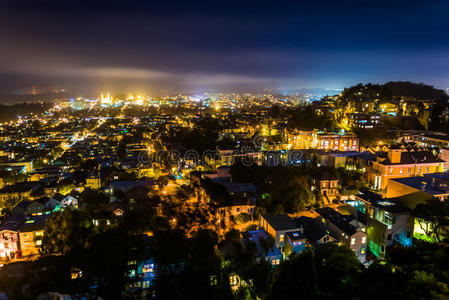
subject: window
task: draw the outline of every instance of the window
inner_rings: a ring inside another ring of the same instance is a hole
[[[426,169],[426,173],[430,172],[429,171],[429,167],[427,165]]]
[[[150,287],[150,282],[148,281],[142,281],[142,288],[144,288],[145,289]]]
[[[354,245],[356,240],[357,239],[353,238],[351,240],[351,245]]]
[[[363,244],[366,243],[366,237],[362,237],[362,242]]]
[[[408,174],[412,173],[411,172],[411,168],[408,168]]]
[[[418,167],[417,172],[420,173],[421,173],[421,167]]]
[[[404,169],[400,168],[400,174],[403,174],[403,170]]]
[[[392,236],[393,235],[389,234],[388,233],[387,240],[391,240]]]
[[[40,246],[42,244],[42,240],[37,240],[36,243],[37,246]]]
[[[284,242],[284,235],[283,234],[279,236],[279,242]]]
[[[393,172],[393,168],[390,168],[390,174],[394,173]]]
[[[217,285],[218,282],[217,277],[216,275],[211,275],[210,278],[210,285],[213,286]]]

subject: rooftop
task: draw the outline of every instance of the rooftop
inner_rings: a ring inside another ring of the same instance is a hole
[[[322,207],[324,208],[320,208],[316,209],[316,212],[339,228],[341,230],[351,236],[352,235],[357,232],[357,228],[349,223],[354,219],[352,216],[343,215],[331,208],[327,207]]]
[[[425,176],[418,176],[416,177],[399,178],[389,179],[394,181],[413,188],[435,196],[445,194],[449,194],[449,182],[445,182],[437,180],[433,178]]]
[[[382,198],[380,195],[373,192],[365,192],[358,195],[356,195],[360,198],[370,203],[372,206],[377,207],[391,213],[398,213],[409,212],[409,209],[405,207],[398,201],[394,198],[386,199],[388,198]]]
[[[407,164],[440,163],[444,163],[445,161],[441,159],[428,150],[416,149],[401,149],[401,157],[399,163],[391,163],[391,162],[388,156],[388,152],[383,151],[377,153],[377,157],[381,159],[380,163],[384,165],[396,165]]]
[[[285,214],[280,214],[282,215],[266,215],[262,217],[269,223],[271,227],[277,231],[280,230],[289,230],[298,228],[292,218]]]

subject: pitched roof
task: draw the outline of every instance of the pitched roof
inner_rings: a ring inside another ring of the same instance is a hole
[[[354,219],[352,216],[343,215],[331,208],[327,207],[322,207],[324,208],[319,208],[315,210],[318,213],[324,218],[336,226],[341,230],[351,236],[357,232],[357,228],[349,223]]]
[[[43,230],[45,225],[45,223],[49,215],[43,215],[41,216],[34,216],[28,219],[21,225],[20,232],[30,232],[34,231]]]
[[[414,164],[435,163],[444,163],[445,161],[441,159],[430,151],[424,150],[418,149],[420,150],[405,150],[401,151],[401,157],[399,163],[391,163],[391,162],[388,156],[388,152],[381,152],[377,153],[377,156],[382,159],[382,158],[385,160],[380,161],[381,164],[386,165]]]
[[[282,230],[289,230],[298,228],[292,218],[285,214],[280,214],[282,215],[266,215],[262,217],[270,224],[270,225],[273,229],[277,231]]]
[[[10,216],[0,225],[0,231],[7,230],[12,231],[16,231],[18,232],[25,218],[23,214],[14,214]]]
[[[29,200],[23,200],[17,204],[16,207],[23,208],[21,209],[25,209],[33,202]]]
[[[314,219],[304,216],[302,216],[294,219],[298,227],[302,227],[303,228],[303,232],[306,237],[311,244],[314,244],[324,236],[328,234],[324,228],[318,224],[316,222]]]

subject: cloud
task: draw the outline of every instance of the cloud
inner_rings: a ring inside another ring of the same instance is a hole
[[[90,68],[69,69],[64,71],[67,75],[72,76],[89,77],[102,78],[109,79],[107,78],[118,79],[132,79],[143,80],[162,79],[172,77],[172,74],[165,72],[154,70],[134,68],[114,67],[96,67]]]

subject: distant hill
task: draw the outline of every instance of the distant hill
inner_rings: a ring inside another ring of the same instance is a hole
[[[409,97],[419,99],[432,100],[436,102],[445,101],[448,96],[444,91],[422,83],[402,82],[389,82],[384,84],[374,84],[370,83],[364,84],[360,83],[351,87],[345,89],[341,94],[341,98],[346,100],[363,101],[371,101],[377,99],[381,101],[390,101],[393,99],[397,99],[401,97]]]
[[[0,122],[16,120],[18,116],[28,116],[32,113],[36,114],[40,114],[48,110],[52,106],[51,102],[45,102],[41,103],[35,102],[37,103],[27,103],[5,104],[0,104]]]
[[[413,97],[419,99],[428,99],[435,100],[440,99],[447,96],[447,95],[443,90],[437,89],[432,86],[426,85],[422,83],[416,83],[400,81],[398,82],[389,82],[384,85],[387,89],[391,91],[392,96],[398,96]]]
[[[51,92],[47,93],[44,93],[35,95],[29,94],[0,94],[0,104],[12,104],[16,103],[35,102],[52,102],[56,100],[57,99],[70,97],[72,96],[67,93],[58,93]]]

